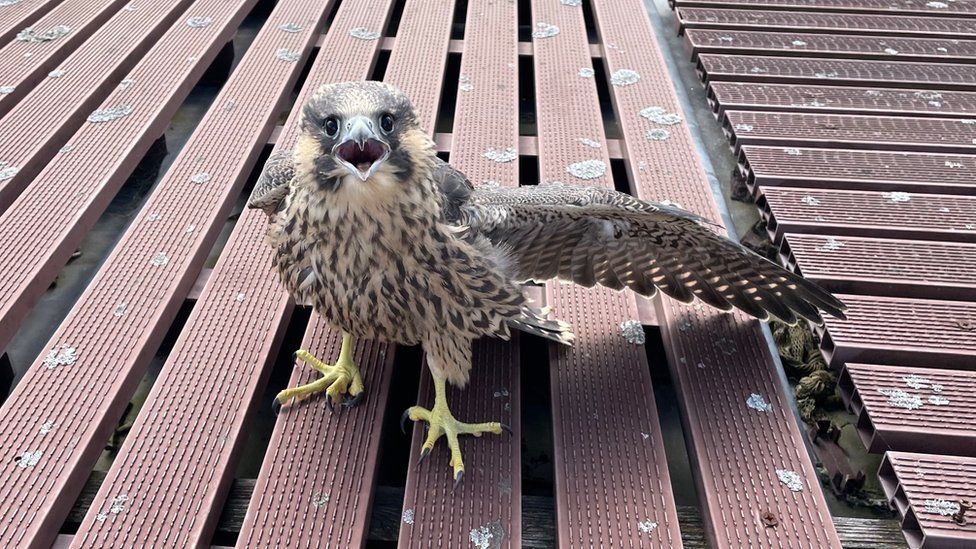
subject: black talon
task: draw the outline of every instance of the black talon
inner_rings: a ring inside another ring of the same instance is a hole
[[[400,420],[400,425],[401,431],[404,435],[406,434],[405,423],[409,416],[409,408],[402,413]]]
[[[282,405],[278,398],[274,398],[272,404],[272,409],[275,416],[279,415],[280,411],[281,411]]]
[[[513,431],[512,431],[511,427],[504,423],[500,423],[500,426],[502,430],[510,434],[511,435],[513,435]]]
[[[355,407],[363,401],[365,395],[365,391],[361,391],[360,393],[354,396],[350,399],[344,400],[341,405],[347,408]]]
[[[455,492],[462,479],[464,474],[464,473],[463,469],[457,473],[452,490],[452,494]]]
[[[325,395],[326,402],[328,407],[331,410],[329,411],[335,413],[335,409],[334,404],[332,400],[329,395]]]
[[[423,448],[420,454],[420,457],[417,463],[418,467],[424,460],[431,452],[430,448]]]

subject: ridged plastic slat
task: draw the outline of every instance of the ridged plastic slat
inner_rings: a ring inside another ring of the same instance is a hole
[[[825,326],[818,329],[821,339],[821,351],[832,366],[838,367],[849,361],[872,362],[923,367],[976,369],[976,338],[973,331],[976,326],[976,304],[968,302],[848,295],[837,295],[848,307],[847,320],[826,319]]]
[[[767,229],[775,243],[781,242],[784,233],[812,233],[819,234],[919,239],[976,243],[976,227],[969,221],[976,219],[976,197],[952,195],[911,194],[907,197],[874,191],[847,191],[807,188],[770,187],[763,188],[757,202],[767,222]]]
[[[960,523],[952,517],[960,502],[970,504],[976,500],[976,459],[957,457],[895,452],[887,452],[878,474],[886,495],[902,518],[903,531],[910,549],[962,549],[976,546],[976,531],[973,527],[970,508]]]
[[[752,111],[730,111],[726,110],[724,126],[736,149],[743,145],[770,145],[882,150],[910,150],[926,152],[945,152],[976,153],[976,124],[964,119],[938,118],[924,118],[809,113],[772,113]],[[966,163],[976,168],[976,162],[970,160]],[[964,167],[945,166],[951,169],[960,169]]]
[[[891,15],[797,12],[774,10],[746,10],[678,7],[677,14],[684,28],[733,28],[767,30],[790,32],[831,32],[838,33],[950,37],[955,38],[976,38],[976,30],[971,19],[955,17],[905,17],[898,15]]]
[[[20,1],[0,7],[0,44],[5,44],[14,38],[16,34],[39,19],[50,10],[59,4],[63,0],[37,0],[35,1]]]
[[[554,469],[558,543],[565,547],[640,546],[681,547],[681,538],[647,358],[642,346],[630,343],[620,335],[620,324],[639,318],[634,293],[621,293],[604,288],[586,289],[553,281],[546,285],[547,303],[553,307],[553,315],[570,323],[577,337],[572,348],[550,343],[550,387],[553,413]],[[594,79],[579,76],[580,68],[592,68],[583,9],[544,0],[532,1],[532,22],[553,24],[561,30],[554,36],[534,39],[540,182],[558,181],[613,188],[598,93]],[[568,173],[570,164],[596,160],[608,168],[600,177],[584,180]],[[645,534],[637,525],[649,520],[658,526]]]
[[[0,41],[4,46],[0,51],[0,86],[13,87],[13,91],[5,95],[0,106],[0,116],[6,113],[61,61],[111,17],[126,14],[118,10],[129,0],[66,0],[31,25],[37,32],[46,32],[58,26],[66,26],[69,30],[68,34],[48,41],[31,42],[16,40],[9,43]],[[0,7],[0,14],[4,8]]]
[[[752,186],[816,187],[824,189],[871,190],[889,193],[886,198],[894,202],[905,199],[900,193],[916,193],[971,194],[976,186],[976,163],[971,155],[937,154],[909,152],[868,151],[790,147],[743,146],[740,156],[742,160],[740,168]]]
[[[976,300],[976,268],[963,258],[976,257],[976,244],[937,242],[863,237],[787,234],[782,251],[790,266],[798,266],[805,278],[813,280],[832,292],[960,300]]]
[[[854,88],[834,86],[731,82],[713,82],[708,89],[709,101],[713,109],[720,116],[727,110],[786,110],[794,112],[832,112],[846,114],[875,114],[921,116],[956,117],[972,120],[976,111],[976,93],[917,89]]]
[[[897,88],[930,88],[942,90],[972,91],[976,85],[976,66],[968,64],[934,63],[836,59],[704,54],[698,55],[698,70],[703,79],[710,83],[717,81],[757,82],[820,85],[837,85]]]
[[[126,77],[131,85],[113,88],[98,108],[104,109],[127,104],[132,114],[116,120],[100,123],[85,122],[68,140],[69,150],[56,154],[0,218],[0,272],[4,273],[0,287],[0,348],[4,347],[16,333],[22,321],[46,290],[152,144],[165,130],[173,115],[225,43],[230,40],[245,15],[237,6],[248,7],[251,3],[236,1],[199,3],[190,11],[209,14],[215,21],[205,28],[194,28],[178,21]]]
[[[816,476],[807,454],[776,366],[758,324],[738,314],[726,315],[699,306],[687,306],[670,299],[661,299],[658,314],[672,374],[681,403],[686,436],[711,547],[841,547]],[[646,18],[633,16],[644,7],[638,0],[594,2],[595,19],[605,48],[607,70],[611,74],[622,69],[634,70],[641,78],[636,84],[610,87],[624,139],[624,152],[639,195],[648,200],[673,200],[692,211],[716,220],[721,219],[689,131],[684,123],[666,127],[671,133],[666,140],[647,140],[644,133],[657,127],[638,113],[651,105],[681,114],[660,49]],[[803,489],[794,493],[778,479],[777,470],[797,473]],[[757,411],[746,404],[752,394],[759,394],[770,407],[769,411]],[[779,523],[775,528],[764,527],[761,514],[769,511]],[[627,44],[619,48],[610,48],[609,44]]]
[[[711,53],[802,56],[807,57],[835,57],[861,59],[881,59],[918,61],[973,62],[976,58],[976,41],[968,40],[887,37],[875,36],[761,32],[730,30],[690,29],[685,33],[694,53]]]
[[[501,421],[512,426],[513,434],[485,435],[479,438],[462,437],[461,443],[466,475],[454,493],[447,446],[441,441],[421,464],[417,462],[425,434],[420,422],[414,424],[403,506],[404,512],[413,511],[413,525],[401,521],[398,547],[465,547],[472,544],[472,532],[486,528],[493,536],[490,547],[521,547],[521,439],[518,335],[514,333],[512,341],[486,340],[476,342],[470,383],[463,390],[448,388],[448,401],[455,416],[462,421]],[[492,180],[509,186],[518,183],[518,161],[496,163],[482,155],[489,149],[518,149],[517,5],[513,2],[469,3],[464,31],[465,45],[460,68],[461,82],[444,82],[447,89],[457,93],[450,161],[476,185]],[[429,408],[433,402],[433,387],[425,365],[421,375],[418,404]]]
[[[957,0],[937,5],[927,0],[900,0],[896,2],[889,0],[673,0],[676,5],[682,7],[696,6],[717,8],[768,9],[783,9],[801,11],[852,12],[930,15],[940,16],[945,15],[976,15],[976,3],[972,0]]]
[[[44,79],[28,97],[16,104],[0,121],[0,161],[19,169],[15,176],[0,183],[0,211],[4,211],[48,161],[57,153],[59,147],[85,120],[145,53],[179,16],[189,17],[199,15],[191,10],[184,13],[191,0],[147,0],[134,11],[122,10],[82,44],[58,66],[66,72],[62,77]],[[5,110],[6,97],[0,94],[0,112]],[[185,20],[176,23],[186,25]]]
[[[976,383],[976,372],[862,364],[847,364],[842,373],[839,382],[840,392],[846,403],[858,417],[856,429],[866,447],[874,453],[888,450],[925,452],[976,457],[976,393],[972,390]]]
[[[50,342],[50,348],[73,347],[77,353],[75,362],[50,369],[39,356],[0,412],[0,424],[6,434],[1,445],[9,455],[40,451],[42,456],[33,467],[4,470],[0,499],[3,512],[0,534],[6,546],[44,546],[52,541],[124,407],[194,281],[275,122],[279,106],[297,78],[300,67],[290,63],[268,64],[278,48],[310,49],[316,17],[309,15],[304,34],[287,34],[277,30],[281,12],[271,14],[269,30],[258,37],[171,168],[158,185],[145,206]],[[230,33],[247,11],[250,2],[224,3],[211,1],[202,3],[219,22],[208,33],[217,36],[225,25]],[[222,352],[192,364],[196,374],[222,372],[238,375],[245,369],[220,369],[214,365],[227,358]],[[185,383],[186,392],[174,395],[172,405],[180,408],[196,397]],[[191,50],[200,48],[205,39],[189,40],[180,28],[174,36]],[[222,335],[216,339],[234,347],[234,329],[221,323]],[[127,442],[153,445],[160,440],[158,433],[143,440],[131,434]],[[212,179],[204,184],[192,183],[191,177],[205,169]],[[146,506],[145,491],[141,502],[129,484],[130,505]],[[190,533],[198,526],[194,514],[181,517]],[[235,293],[223,295],[229,307],[243,307]],[[173,467],[201,460],[185,457],[168,462]],[[145,518],[149,515],[112,515],[113,519]],[[311,11],[293,7],[289,19]],[[162,418],[167,433],[179,425]],[[161,419],[144,412],[140,422]],[[150,459],[160,456],[158,446],[150,451]],[[148,476],[141,481],[150,483],[161,479]],[[201,397],[209,408],[214,401]],[[110,529],[113,521],[98,525]],[[181,512],[178,505],[168,511]],[[123,455],[119,467],[129,458]]]

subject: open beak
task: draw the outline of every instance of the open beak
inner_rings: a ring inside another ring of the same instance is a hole
[[[390,145],[374,130],[374,123],[368,118],[364,116],[357,116],[348,120],[342,129],[338,144],[334,146],[332,153],[337,162],[364,181],[374,174],[388,157],[390,153]]]

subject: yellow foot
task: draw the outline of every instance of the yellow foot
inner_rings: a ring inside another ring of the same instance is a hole
[[[279,392],[273,403],[273,407],[276,414],[280,411],[281,406],[292,400],[301,401],[316,393],[325,392],[327,396],[327,403],[332,410],[337,403],[347,407],[355,406],[361,402],[365,394],[364,387],[360,373],[356,365],[351,361],[351,339],[344,335],[339,359],[335,365],[327,365],[306,351],[300,350],[295,353],[295,358],[304,361],[312,368],[321,373],[322,377],[310,383],[296,387],[286,389]],[[346,399],[346,394],[352,398]]]
[[[464,467],[457,435],[468,434],[479,437],[484,433],[500,434],[504,431],[512,433],[511,428],[507,425],[497,422],[491,422],[471,424],[458,421],[452,415],[445,402],[437,402],[432,410],[418,406],[414,406],[406,410],[401,417],[401,430],[406,433],[405,424],[408,418],[413,421],[426,421],[429,428],[425,442],[422,446],[419,463],[428,456],[438,439],[442,436],[446,436],[451,455],[450,464],[453,468],[454,488],[456,489],[463,477]]]

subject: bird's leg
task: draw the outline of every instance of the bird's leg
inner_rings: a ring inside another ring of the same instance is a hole
[[[455,419],[448,406],[446,394],[446,381],[444,377],[431,371],[435,390],[435,401],[432,409],[428,409],[418,406],[414,406],[406,410],[401,417],[401,429],[405,430],[404,424],[408,418],[413,421],[424,421],[428,423],[429,427],[426,439],[421,450],[421,461],[429,454],[440,437],[445,435],[451,454],[450,464],[453,468],[455,488],[463,477],[464,467],[458,439],[458,435],[467,434],[479,437],[484,433],[500,434],[503,430],[511,433],[511,429],[507,425],[497,422],[476,423],[472,424],[461,422]]]
[[[302,360],[310,367],[321,373],[322,377],[304,385],[283,390],[279,392],[273,404],[276,412],[286,403],[290,400],[300,401],[313,394],[325,391],[327,395],[327,402],[331,409],[335,403],[347,406],[353,406],[359,403],[364,395],[364,387],[360,373],[352,358],[354,343],[353,336],[344,332],[339,357],[334,366],[324,363],[306,351],[301,349],[295,353],[295,358]],[[343,401],[346,394],[353,397],[349,400]]]

